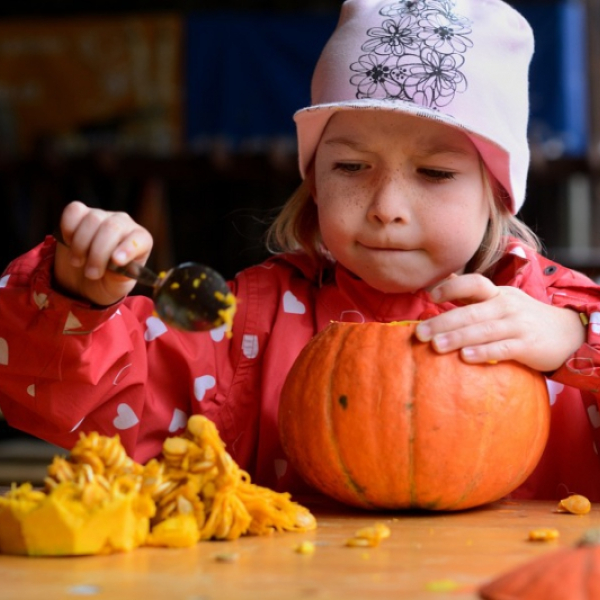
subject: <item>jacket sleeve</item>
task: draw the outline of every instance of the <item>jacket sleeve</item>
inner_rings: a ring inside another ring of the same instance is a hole
[[[49,237],[45,242],[9,265],[0,281],[0,407],[9,425],[65,448],[71,448],[81,432],[95,430],[110,436],[118,434],[129,454],[137,460],[144,461],[159,454],[163,438],[183,428],[191,412],[211,411],[210,403],[201,409],[190,406],[193,398],[201,396],[201,388],[211,383],[217,370],[216,361],[229,361],[227,336],[215,337],[214,332],[184,335],[167,328],[153,313],[153,302],[144,296],[133,296],[108,308],[98,308],[62,295],[52,287],[52,268],[56,243]],[[218,385],[226,387],[232,370],[224,365],[219,369],[223,379]]]
[[[551,376],[551,380],[599,395],[600,388],[600,286],[584,275],[556,264],[546,259],[540,258],[541,274],[546,280],[548,298],[553,305],[570,309],[579,313],[582,322],[586,328],[586,339],[583,345],[565,361],[563,365]]]

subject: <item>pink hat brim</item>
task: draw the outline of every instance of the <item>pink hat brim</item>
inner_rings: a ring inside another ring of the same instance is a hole
[[[502,186],[507,191],[507,201],[511,202],[508,207],[512,214],[516,213],[513,199],[516,191],[512,189],[510,174],[510,157],[508,152],[491,140],[474,131],[468,129],[455,121],[452,117],[409,102],[394,100],[393,104],[385,100],[368,99],[363,100],[315,105],[297,111],[293,116],[297,126],[299,169],[303,179],[313,158],[325,128],[329,120],[336,112],[350,110],[381,110],[404,113],[419,118],[429,119],[445,124],[465,133],[471,140],[478,151],[491,174]]]

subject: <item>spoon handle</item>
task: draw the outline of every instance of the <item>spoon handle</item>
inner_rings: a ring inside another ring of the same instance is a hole
[[[132,261],[122,266],[110,262],[107,268],[113,272],[135,280],[141,284],[154,288],[159,281],[159,277],[150,269],[136,262]],[[68,246],[65,241],[60,228],[57,228],[52,235],[59,243],[66,247]]]
[[[158,275],[148,268],[136,262],[133,261],[125,265],[121,266],[109,262],[108,269],[115,273],[125,276],[134,280],[143,285],[154,288],[160,280]]]

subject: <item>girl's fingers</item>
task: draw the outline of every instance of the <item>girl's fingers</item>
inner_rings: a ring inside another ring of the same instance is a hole
[[[75,267],[78,262],[84,267],[85,276],[91,279],[100,279],[104,273],[106,265],[113,248],[105,230],[102,235],[102,227],[107,215],[102,211],[90,209],[80,221],[71,238],[70,247],[72,258],[72,263]]]
[[[459,305],[452,310],[445,312],[418,325],[416,331],[417,338],[424,342],[432,341],[435,337],[440,352],[445,345],[449,349],[456,349],[465,343],[465,340],[457,340],[457,335],[462,329],[478,324],[486,327],[503,317],[511,300],[499,302],[500,296],[505,293],[505,288],[499,288],[488,279],[476,274],[468,274],[449,278],[443,281],[430,291],[431,298],[438,303],[451,302]],[[448,338],[441,336],[449,333],[454,334]]]
[[[433,300],[438,303],[447,302],[459,302],[465,304],[480,302],[490,299],[498,294],[498,288],[491,280],[478,274],[468,274],[459,276],[452,276],[444,280],[437,285],[430,291],[430,295]]]
[[[70,251],[71,266],[84,268],[86,278],[95,280],[104,277],[108,263],[112,261],[121,266],[135,259],[145,262],[152,248],[152,239],[149,233],[135,222],[126,213],[110,212],[98,209],[91,209],[78,202],[73,202],[65,209],[61,223],[62,232]]]
[[[494,363],[513,358],[517,355],[517,345],[516,340],[502,340],[502,341],[481,345],[464,347],[460,349],[461,358],[466,362],[473,364],[488,363]]]
[[[68,204],[65,208],[61,217],[60,228],[63,242],[69,249],[69,257],[71,265],[76,268],[82,267],[85,263],[86,253],[76,246],[73,248],[73,237],[75,232],[90,209],[79,201],[75,201]]]
[[[111,256],[111,260],[119,266],[123,266],[133,261],[138,260],[145,262],[149,255],[152,248],[152,239],[149,233],[141,227],[137,227],[121,240],[114,250]]]
[[[72,201],[64,209],[61,218],[60,226],[64,241],[67,245],[71,245],[71,238],[73,233],[81,221],[90,210],[86,205],[79,201]]]
[[[507,341],[514,338],[513,324],[509,321],[501,319],[493,319],[491,320],[483,320],[477,323],[448,330],[441,333],[434,334],[430,340],[435,350],[441,353],[448,352],[460,349],[491,344],[506,344]]]
[[[551,372],[560,367],[585,341],[586,331],[576,311],[550,305],[533,298],[517,288],[507,287],[496,287],[496,294],[475,304],[457,307],[417,325],[417,337],[422,341],[431,343],[435,351],[443,353],[459,350],[465,362],[478,363],[494,361],[515,360],[543,372]]]
[[[420,341],[427,342],[435,339],[440,350],[445,343],[449,349],[456,349],[461,342],[467,342],[472,343],[474,334],[490,336],[494,334],[493,328],[499,323],[504,313],[505,308],[503,304],[491,301],[485,302],[460,306],[418,324],[416,330],[416,336]],[[459,339],[459,335],[464,337],[466,339]]]
[[[114,262],[119,265],[123,265],[133,260],[138,259],[145,261],[149,253],[151,243],[149,234],[142,228],[138,226],[126,215],[119,213],[114,213],[105,219],[96,230],[90,242],[85,268],[85,276],[91,279],[97,279],[103,276],[109,263]]]

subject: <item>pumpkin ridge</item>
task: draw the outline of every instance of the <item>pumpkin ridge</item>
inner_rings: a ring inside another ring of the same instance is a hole
[[[493,436],[489,435],[493,424],[491,420],[485,418],[484,425],[480,433],[479,439],[480,443],[475,454],[477,459],[473,466],[474,475],[457,500],[443,507],[448,510],[452,510],[455,506],[459,506],[465,502],[469,496],[478,486],[485,471],[486,467],[484,463],[484,458],[488,456],[488,448],[491,442]],[[490,405],[493,401],[488,394],[486,398],[486,403],[485,408],[486,412],[490,412]]]
[[[372,506],[371,502],[366,498],[364,488],[355,481],[343,459],[341,449],[340,443],[335,431],[333,413],[334,415],[334,407],[337,399],[332,392],[333,383],[335,379],[336,370],[334,370],[328,380],[327,397],[327,403],[328,409],[325,414],[327,419],[327,429],[330,433],[330,438],[336,454],[339,464],[339,468],[361,505],[366,506]],[[338,339],[338,353],[342,351],[349,336],[352,334],[353,328],[343,328],[341,339]]]
[[[528,461],[521,462],[522,467],[520,471],[514,475],[513,482],[517,482],[517,484],[511,483],[513,489],[517,487],[520,483],[526,479],[527,474],[531,472],[531,467],[529,463],[531,456]],[[537,447],[541,444],[542,450],[546,444],[541,442],[548,438],[548,432],[539,427],[534,429],[535,434],[536,434],[529,447]],[[541,404],[538,404],[538,409],[535,416],[536,420],[539,422],[543,421],[543,410]],[[535,458],[535,464],[539,461],[541,454]],[[532,371],[530,373],[530,379],[534,379]]]
[[[520,463],[521,467],[519,471],[513,473],[511,481],[506,484],[507,488],[516,489],[526,478],[531,471],[532,456],[529,450],[527,454]],[[547,431],[540,427],[533,429],[534,436],[530,443],[530,448],[539,447],[543,449],[544,445],[543,440],[547,439]],[[543,407],[541,403],[535,403],[537,409],[533,419],[539,422],[543,422]],[[528,378],[534,387],[535,383],[534,371],[528,371]],[[540,455],[533,458],[534,465],[539,461]],[[479,471],[479,477],[483,477],[483,471]],[[545,391],[548,391],[546,386]]]
[[[414,462],[415,426],[415,415],[417,408],[415,382],[417,378],[418,370],[418,365],[413,350],[413,339],[410,342],[410,350],[411,370],[412,374],[411,381],[409,410],[407,412],[407,427],[409,432],[408,443],[408,464],[409,490],[410,498],[409,502],[411,507],[419,507],[418,496],[414,474],[415,467]]]

